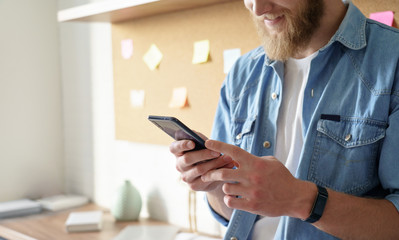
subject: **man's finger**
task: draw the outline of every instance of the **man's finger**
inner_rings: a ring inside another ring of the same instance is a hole
[[[214,140],[206,140],[205,145],[208,149],[228,155],[236,162],[239,163],[244,160],[250,159],[251,158],[251,154],[250,154],[244,150],[236,146],[218,141]]]
[[[225,182],[236,182],[237,180],[236,172],[237,170],[225,168],[222,168],[218,169],[209,171],[201,177],[204,182],[222,181]]]
[[[170,152],[176,155],[181,155],[186,151],[188,151],[194,149],[195,145],[192,141],[188,140],[178,140],[180,141],[176,141],[172,142],[170,146],[169,147]]]
[[[246,210],[248,202],[245,198],[240,198],[234,195],[225,195],[224,197],[224,201],[227,207],[234,209]]]
[[[222,187],[222,191],[223,191],[225,195],[240,196],[247,195],[245,194],[248,189],[249,188],[240,183],[236,183],[236,182],[234,183],[224,183]]]

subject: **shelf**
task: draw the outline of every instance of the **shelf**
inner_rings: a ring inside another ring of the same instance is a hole
[[[169,12],[195,8],[221,3],[236,1],[238,0],[104,0],[106,1],[92,3],[58,11],[58,21],[61,22],[77,21],[100,22],[109,22],[113,23],[125,21]]]

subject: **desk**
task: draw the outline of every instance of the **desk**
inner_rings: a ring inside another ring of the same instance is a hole
[[[138,221],[122,221],[124,222],[115,221],[109,210],[98,206],[94,204],[89,204],[82,207],[66,210],[65,211],[51,212],[46,211],[40,214],[31,215],[22,217],[3,219],[0,220],[0,236],[10,239],[22,239],[30,240],[34,239],[41,240],[97,240],[110,240],[114,237],[125,227],[129,225],[164,225],[168,223],[142,219]],[[103,210],[103,221],[102,230],[97,232],[90,232],[70,233],[66,232],[64,224],[70,212],[79,211],[91,211],[94,210]],[[14,231],[28,236],[32,238],[20,238],[16,237],[12,238],[8,236],[14,236],[15,232]]]

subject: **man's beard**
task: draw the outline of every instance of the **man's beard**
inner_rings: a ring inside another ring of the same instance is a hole
[[[324,2],[321,0],[307,0],[307,3],[301,5],[299,10],[294,13],[287,11],[283,12],[285,19],[284,29],[278,29],[278,34],[270,34],[264,23],[264,18],[254,16],[254,21],[262,40],[264,49],[267,55],[270,59],[284,61],[293,56],[306,46],[310,41],[312,36],[319,26],[324,10]]]

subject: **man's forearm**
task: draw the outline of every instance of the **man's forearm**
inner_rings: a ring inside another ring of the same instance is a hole
[[[227,207],[224,202],[223,199],[225,195],[222,190],[222,184],[221,186],[214,190],[215,191],[207,192],[207,198],[210,205],[214,211],[215,211],[221,216],[227,220],[230,220],[233,210],[233,209]]]
[[[399,239],[399,214],[396,208],[390,201],[383,199],[370,199],[357,197],[329,190],[329,197],[322,218],[313,225],[316,227],[341,239]]]

